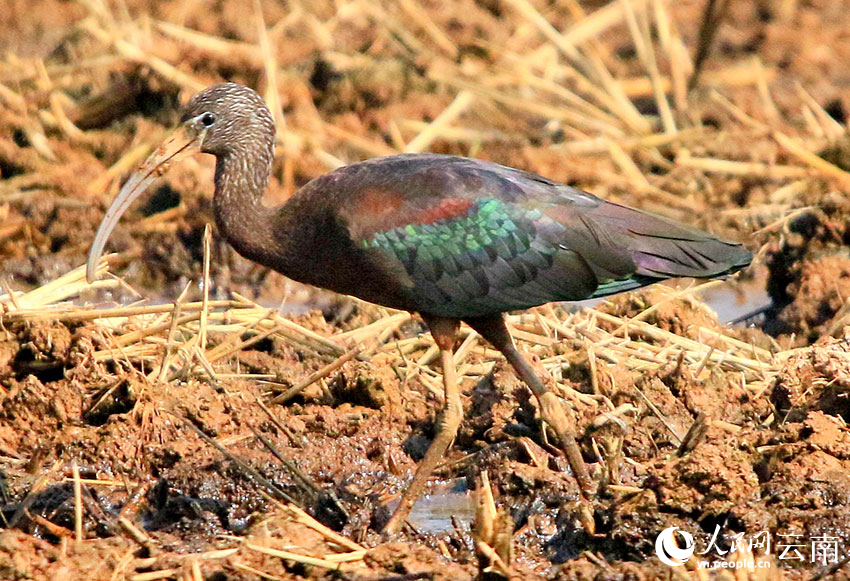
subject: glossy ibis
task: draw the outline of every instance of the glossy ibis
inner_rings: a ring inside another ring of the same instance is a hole
[[[446,155],[408,154],[375,159],[337,169],[306,184],[283,205],[272,208],[262,204],[273,158],[275,131],[272,116],[257,92],[238,84],[222,82],[193,97],[184,108],[179,127],[125,183],[101,222],[88,259],[89,281],[111,231],[133,200],[174,161],[199,151],[216,155],[214,213],[219,230],[240,254],[296,280],[386,306],[419,313],[427,324],[440,350],[446,401],[437,434],[385,530],[398,531],[456,433],[463,414],[452,351],[460,321],[464,321],[499,350],[539,400],[542,418],[556,433],[585,496],[592,490],[571,425],[561,405],[516,348],[503,320],[503,313],[556,301],[571,301],[619,293],[673,277],[717,277],[748,266],[752,255],[743,247],[677,223],[611,202],[534,174],[480,160]]]

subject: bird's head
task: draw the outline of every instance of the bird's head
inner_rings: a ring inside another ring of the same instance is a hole
[[[234,83],[221,83],[212,86],[195,95],[183,108],[179,125],[127,180],[106,212],[91,247],[87,263],[87,278],[89,282],[94,282],[97,265],[108,238],[121,216],[138,196],[142,194],[151,183],[166,172],[171,165],[195,153],[202,152],[222,157],[238,153],[251,157],[263,156],[270,164],[273,152],[275,128],[272,116],[262,99],[253,89]]]
[[[217,155],[225,155],[232,152],[251,150],[261,146],[271,147],[275,129],[272,116],[261,97],[253,89],[234,83],[219,83],[195,95],[182,109],[180,130],[200,151]]]

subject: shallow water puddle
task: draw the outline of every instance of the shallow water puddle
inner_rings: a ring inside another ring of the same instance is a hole
[[[457,479],[432,486],[430,494],[423,496],[414,504],[408,519],[411,524],[420,532],[435,534],[440,534],[453,531],[452,516],[461,527],[471,527],[475,512],[475,506],[473,494],[466,486],[466,479]]]
[[[772,301],[766,290],[766,272],[760,272],[753,279],[742,281],[733,279],[721,282],[705,289],[694,288],[693,294],[696,296],[716,313],[719,322],[725,324],[750,323],[756,320],[756,326],[760,326],[759,314],[771,305]],[[576,309],[585,308],[591,308],[603,303],[611,297],[604,297],[564,304],[573,305]],[[680,279],[678,283],[674,280],[663,284],[674,289],[684,289],[695,279]]]
[[[727,323],[744,322],[771,305],[771,300],[766,289],[766,277],[758,276],[751,280],[727,282],[698,293],[702,300],[717,313],[719,322]]]

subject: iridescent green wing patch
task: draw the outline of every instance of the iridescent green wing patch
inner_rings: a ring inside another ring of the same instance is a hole
[[[433,210],[423,213],[424,220],[374,234],[372,238],[361,242],[363,247],[380,249],[391,254],[399,260],[413,280],[416,292],[429,302],[436,304],[468,301],[497,293],[504,289],[518,288],[534,280],[539,271],[551,268],[559,248],[539,235],[537,222],[544,218],[538,209],[511,204],[492,198],[480,198],[469,202],[463,213],[452,217],[429,222],[434,215]],[[511,303],[523,300],[518,296],[510,299]]]

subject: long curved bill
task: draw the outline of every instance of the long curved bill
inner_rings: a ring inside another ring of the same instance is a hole
[[[108,238],[122,215],[153,181],[165,173],[172,164],[200,151],[202,136],[184,127],[180,127],[171,133],[163,142],[129,178],[119,192],[108,209],[98,229],[90,250],[87,263],[86,274],[89,283],[94,282],[98,263]]]

